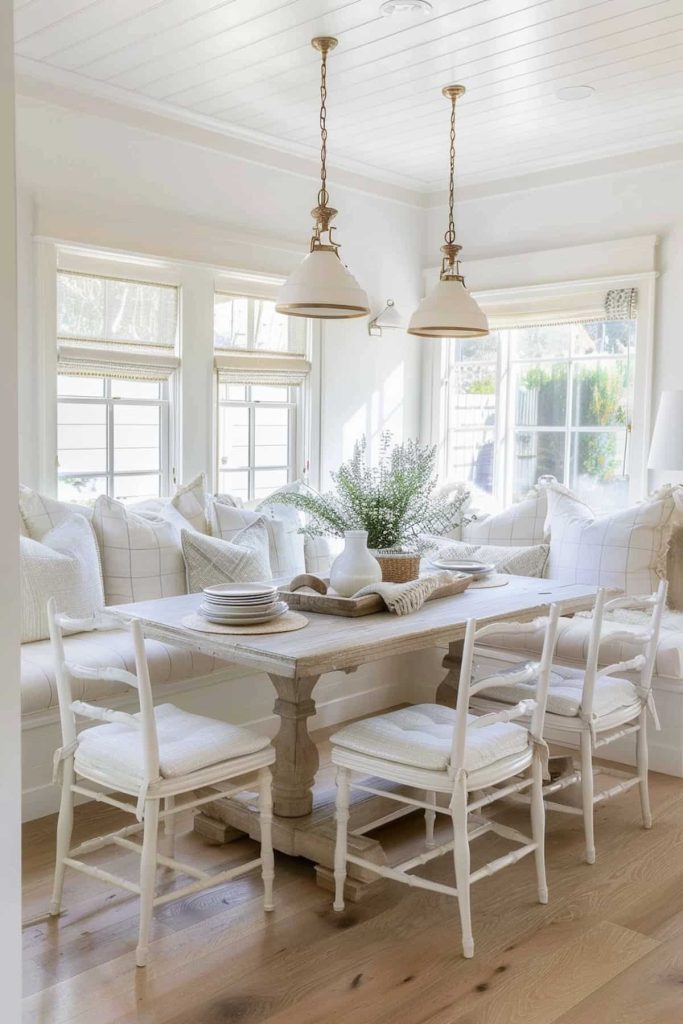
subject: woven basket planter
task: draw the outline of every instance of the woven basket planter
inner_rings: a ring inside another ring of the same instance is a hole
[[[383,552],[375,551],[375,556],[381,567],[383,581],[401,583],[419,578],[420,556],[412,553],[392,552],[387,551]]]

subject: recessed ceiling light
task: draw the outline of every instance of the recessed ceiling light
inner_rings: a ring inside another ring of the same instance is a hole
[[[427,0],[384,0],[380,7],[381,14],[385,16],[402,15],[417,15],[424,18],[432,12],[432,3]]]
[[[575,85],[562,87],[557,90],[556,94],[559,99],[569,101],[581,100],[589,98],[595,92],[595,88],[589,85]]]

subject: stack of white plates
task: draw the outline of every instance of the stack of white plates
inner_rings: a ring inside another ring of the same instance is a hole
[[[476,577],[483,577],[495,571],[495,565],[472,559],[441,559],[435,558],[431,560],[431,564],[438,569],[448,570],[467,574]]]
[[[200,615],[208,621],[225,625],[255,625],[276,619],[288,610],[288,605],[283,601],[279,600],[277,588],[269,584],[251,583],[217,585],[204,588],[203,592],[204,596],[198,610]]]

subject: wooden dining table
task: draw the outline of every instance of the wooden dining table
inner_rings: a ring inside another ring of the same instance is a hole
[[[505,620],[528,621],[545,613],[554,602],[566,616],[592,607],[596,593],[595,586],[562,584],[552,580],[510,576],[504,586],[480,589],[470,588],[464,593],[427,602],[417,611],[404,617],[384,612],[357,618],[307,612],[308,625],[294,632],[256,635],[233,635],[201,632],[184,625],[183,620],[198,610],[201,594],[185,595],[110,607],[107,611],[122,619],[140,619],[145,636],[268,674],[276,693],[274,712],[281,722],[274,743],[277,757],[273,769],[274,847],[286,853],[315,861],[320,885],[330,886],[334,843],[334,792],[328,785],[317,795],[315,785],[319,762],[318,750],[309,733],[308,721],[315,713],[314,688],[322,675],[339,671],[349,672],[385,658],[437,647],[449,648],[442,662],[446,671],[434,697],[440,703],[453,703],[457,690],[461,648],[468,619],[476,619],[480,625]],[[200,830],[213,841],[228,840],[244,832],[258,839],[258,818],[254,800],[224,797],[212,804]],[[358,856],[380,863],[386,862],[380,841],[360,830],[349,839]],[[360,867],[349,879],[349,898],[358,898],[370,880]]]

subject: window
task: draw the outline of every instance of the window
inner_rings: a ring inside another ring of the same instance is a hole
[[[306,321],[302,318],[285,316],[276,312],[274,301],[250,297],[217,293],[215,298],[214,319],[214,346],[216,350],[242,350],[281,353],[305,354],[306,345]]]
[[[628,501],[631,426],[636,345],[636,320],[626,319],[503,328],[480,340],[451,340],[445,344],[445,458],[447,476],[470,482],[474,488],[507,501],[522,498],[543,474],[553,475],[597,509],[608,509]]]
[[[178,291],[176,287],[63,271],[57,273],[57,334],[58,358],[57,405],[57,458],[58,494],[61,499],[82,501],[104,493],[121,500],[159,496],[170,492],[170,413],[171,377],[178,364],[175,350],[178,325]]]
[[[296,420],[299,386],[235,383],[219,382],[218,416],[219,450],[219,464],[218,477],[219,490],[239,497],[246,501],[263,498],[296,477],[296,468],[293,462],[296,449]]]
[[[308,341],[306,320],[276,314],[274,300],[216,293],[214,321],[214,347],[217,372],[217,489],[248,501],[261,499],[304,473],[304,448],[306,385],[310,365],[305,356]]]

